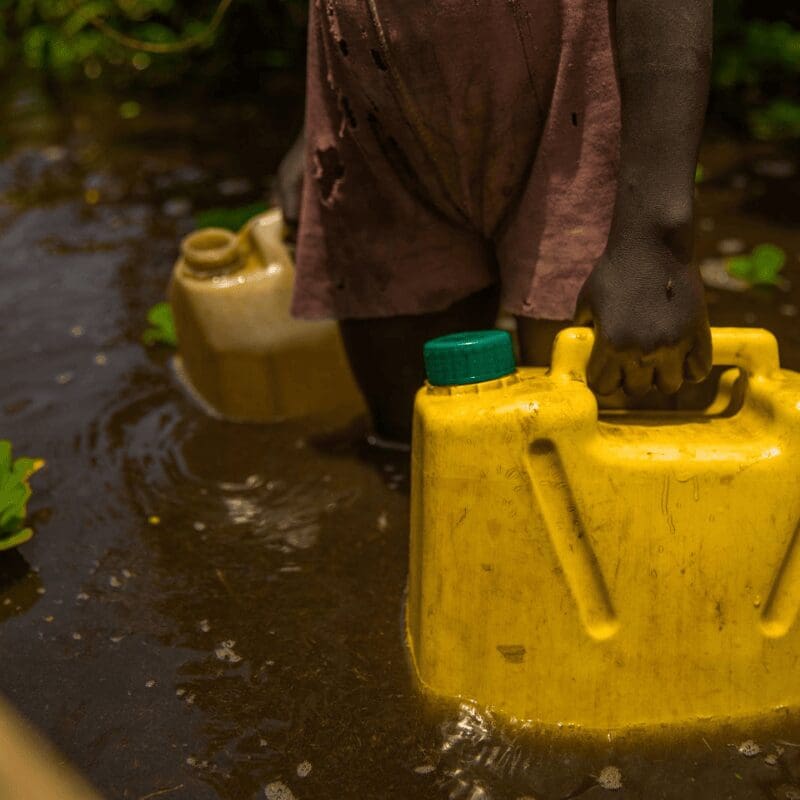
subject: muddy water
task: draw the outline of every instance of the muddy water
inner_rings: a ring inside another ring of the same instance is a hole
[[[241,105],[203,110],[201,125],[190,109],[152,102],[135,121],[118,119],[116,103],[88,98],[60,112],[29,85],[6,98],[8,145],[0,164],[0,266],[0,436],[11,438],[19,452],[46,458],[30,509],[38,535],[18,552],[0,556],[0,689],[111,798],[258,798],[540,798],[800,798],[800,726],[789,718],[768,729],[746,728],[646,744],[618,738],[587,745],[498,722],[481,709],[423,703],[409,674],[400,628],[407,555],[408,459],[363,445],[363,424],[323,421],[260,428],[227,424],[205,417],[182,392],[170,370],[168,353],[146,350],[139,342],[146,309],[162,297],[179,235],[190,229],[192,210],[222,203],[243,205],[257,198],[289,135],[296,104],[282,102],[287,114]],[[737,295],[710,293],[715,323],[769,325],[780,335],[786,364],[800,369],[800,267],[795,198],[800,188],[785,154],[716,143],[704,155],[709,180],[700,193],[699,256],[713,255],[722,239],[777,242],[789,250],[788,283],[779,289]]]

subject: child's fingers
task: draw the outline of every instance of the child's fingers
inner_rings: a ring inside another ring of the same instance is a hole
[[[699,382],[705,379],[708,375],[711,369],[713,361],[710,331],[706,330],[699,335],[686,357],[684,364],[684,374],[686,379],[693,382]]]
[[[629,363],[623,367],[623,387],[626,394],[633,397],[640,397],[646,394],[652,388],[654,375],[654,367],[650,364],[639,363]]]
[[[667,395],[671,395],[677,393],[683,384],[684,378],[684,360],[682,357],[664,358],[655,370],[654,381],[659,391]]]
[[[619,389],[623,381],[623,370],[619,359],[610,354],[602,344],[596,343],[587,369],[587,382],[589,386],[597,395],[611,395]]]

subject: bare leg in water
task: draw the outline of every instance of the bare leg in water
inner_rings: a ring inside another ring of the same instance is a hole
[[[340,326],[348,356],[354,375],[367,401],[376,434],[382,439],[398,442],[410,442],[414,395],[424,381],[423,345],[428,340],[445,334],[464,331],[494,328],[498,310],[498,289],[492,286],[458,302],[444,311],[430,314],[342,320]],[[570,323],[517,318],[522,365],[548,366],[554,336]]]
[[[517,316],[517,331],[520,350],[520,361],[522,365],[543,367],[550,365],[552,348],[555,337],[562,330],[572,323],[564,321],[536,320]]]
[[[493,328],[497,317],[499,291],[493,286],[459,301],[444,311],[420,315],[404,315],[384,318],[350,319],[339,322],[349,361],[357,382],[365,397],[371,414],[375,433],[382,439],[398,442],[410,442],[414,396],[424,381],[423,344],[430,339],[454,332]]]

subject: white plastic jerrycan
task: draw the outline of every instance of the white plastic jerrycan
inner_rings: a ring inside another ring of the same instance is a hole
[[[215,413],[234,421],[268,422],[332,411],[359,414],[364,404],[352,376],[335,321],[310,321],[294,319],[289,312],[294,279],[294,264],[283,239],[282,213],[276,208],[252,219],[237,235],[220,228],[206,228],[188,235],[181,244],[181,256],[174,267],[169,293],[179,343],[178,370],[195,392]]]

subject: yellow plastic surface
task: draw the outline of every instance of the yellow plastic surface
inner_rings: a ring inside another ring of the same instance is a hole
[[[349,368],[335,321],[311,321],[294,319],[289,312],[294,279],[294,263],[282,239],[283,220],[279,209],[255,217],[237,236],[211,228],[192,234],[183,244],[184,254],[174,267],[169,293],[179,342],[179,370],[202,400],[218,414],[236,421],[266,422],[332,411],[360,414],[364,406]]]
[[[596,398],[585,384],[585,369],[593,340],[589,329],[568,329],[556,340],[551,371],[522,368],[508,378],[465,387],[423,387],[416,399],[412,471],[411,550],[407,632],[417,673],[424,686],[438,694],[470,698],[515,718],[601,730],[757,716],[783,707],[800,707],[800,543],[800,374],[780,369],[777,344],[770,332],[752,329],[714,329],[714,364],[736,366],[741,372],[725,372],[717,401],[703,411],[598,413]]]

